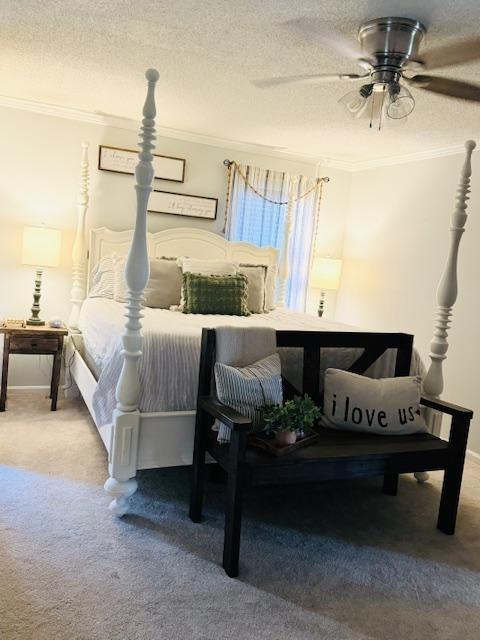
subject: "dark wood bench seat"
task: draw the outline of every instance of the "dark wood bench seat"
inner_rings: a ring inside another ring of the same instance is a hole
[[[226,573],[232,577],[238,575],[240,539],[242,487],[247,486],[313,482],[362,477],[383,476],[383,492],[389,495],[396,495],[399,474],[433,470],[445,470],[437,527],[446,534],[454,534],[470,420],[473,414],[469,410],[436,398],[424,397],[420,404],[451,417],[451,427],[448,441],[427,433],[399,436],[378,435],[321,428],[317,441],[277,458],[247,445],[252,426],[249,419],[234,409],[220,403],[216,398],[206,395],[210,391],[214,360],[215,331],[203,329],[203,333],[190,506],[190,517],[195,522],[200,522],[201,518],[205,473],[205,456],[207,451],[227,473],[226,513],[223,564]],[[304,346],[303,373],[303,391],[307,391],[320,405],[319,380],[320,349],[325,346],[360,347],[363,343],[365,350],[349,370],[362,374],[386,349],[397,348],[395,376],[409,375],[413,337],[402,334],[370,334],[335,332],[279,332],[277,334],[277,346]],[[211,429],[215,417],[231,428],[231,443],[219,445],[216,432]]]
[[[255,448],[247,446],[241,465],[245,467],[243,478],[244,484],[275,484],[285,482],[299,482],[379,475],[387,473],[403,473],[413,471],[444,469],[448,442],[430,434],[421,434],[402,436],[386,436],[349,432],[343,432],[319,428],[319,437],[314,443],[281,457],[276,458]],[[215,432],[209,432],[208,437],[208,450],[224,470],[228,472],[229,465],[230,445],[217,443]],[[430,455],[428,462],[424,454],[428,451]],[[407,461],[406,453],[410,454]]]

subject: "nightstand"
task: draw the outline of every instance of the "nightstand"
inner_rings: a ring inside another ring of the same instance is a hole
[[[55,328],[47,326],[28,326],[20,328],[15,328],[0,326],[0,334],[4,334],[4,345],[0,401],[0,412],[5,412],[9,359],[10,354],[53,355],[53,362],[51,384],[50,388],[51,410],[56,411],[64,337],[69,333],[65,327]]]

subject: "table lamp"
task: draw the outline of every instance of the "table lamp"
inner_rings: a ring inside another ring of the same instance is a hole
[[[321,289],[318,311],[318,316],[322,318],[325,308],[325,290],[337,290],[339,287],[342,265],[341,259],[324,258],[318,257],[314,261],[311,273],[310,284],[311,288]]]
[[[41,283],[43,267],[54,267],[58,266],[60,262],[61,232],[60,230],[43,227],[25,227],[23,233],[22,258],[22,263],[28,265],[34,265],[36,269],[35,283],[33,297],[34,302],[31,309],[32,315],[27,321],[27,325],[43,326],[45,322],[39,318],[40,309],[39,302],[41,294]]]

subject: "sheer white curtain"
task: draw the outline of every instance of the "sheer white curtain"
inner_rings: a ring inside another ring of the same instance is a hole
[[[244,241],[261,246],[272,246],[280,250],[280,269],[286,275],[284,297],[286,306],[301,311],[305,310],[307,287],[316,227],[316,219],[321,188],[318,179],[301,176],[291,176],[285,173],[246,165],[233,165],[229,188],[230,195],[227,213],[226,236],[229,240]]]

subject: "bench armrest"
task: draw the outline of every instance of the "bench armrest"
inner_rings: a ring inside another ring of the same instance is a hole
[[[216,398],[209,396],[203,396],[198,399],[198,404],[201,409],[213,417],[217,418],[231,429],[235,431],[249,433],[252,428],[252,424],[251,420],[234,409],[220,402]]]
[[[420,404],[446,414],[453,416],[462,416],[466,418],[471,418],[474,412],[469,409],[450,403],[435,397],[423,396],[420,401]]]

